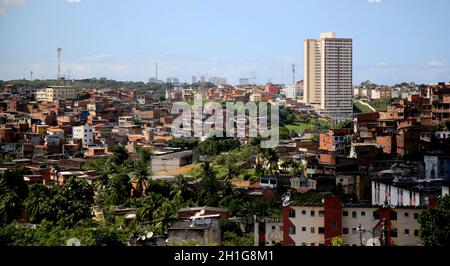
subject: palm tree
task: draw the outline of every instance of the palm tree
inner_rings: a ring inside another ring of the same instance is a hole
[[[274,170],[276,172],[278,169],[278,157],[274,149],[268,148],[269,149],[264,149],[262,153],[262,156],[265,162],[268,167],[271,174],[273,174]]]
[[[140,160],[134,163],[134,169],[136,185],[136,191],[138,196],[142,195],[145,196],[147,188],[148,188],[147,181],[150,174],[146,163]]]
[[[25,174],[26,169],[15,169],[13,170],[9,170],[1,174],[0,179],[0,224],[4,223],[8,223],[17,218],[19,218],[21,210],[21,203],[26,197],[28,193],[28,187],[25,183],[23,178],[23,174]]]
[[[171,222],[175,221],[176,219],[176,215],[178,210],[178,206],[172,202],[166,199],[158,209],[153,212],[153,225],[155,229],[155,231],[159,234],[164,234],[169,226]]]
[[[144,199],[143,197],[142,206],[143,207],[138,208],[136,213],[139,221],[143,222],[146,221],[152,221],[153,219],[153,213],[161,206],[163,199],[163,198],[160,194],[154,193],[149,193]]]
[[[184,176],[178,174],[175,178],[175,182],[173,183],[171,193],[170,193],[173,197],[173,201],[180,203],[184,201],[188,198],[192,191],[192,189]]]

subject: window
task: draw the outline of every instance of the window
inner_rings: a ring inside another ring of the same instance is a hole
[[[352,234],[356,234],[357,232],[357,228],[352,228]]]
[[[318,230],[319,235],[320,234],[324,234],[324,227],[319,227]]]
[[[304,243],[300,244],[303,246],[307,246],[307,243],[302,242]]]
[[[380,218],[379,214],[377,213],[379,212],[374,211],[373,213],[373,217],[375,220],[379,220]]]
[[[343,216],[348,216],[348,211],[343,211]]]
[[[306,215],[306,210],[302,210],[301,213],[302,211],[302,215]]]
[[[352,211],[352,218],[357,218],[357,212],[356,211]]]
[[[405,235],[409,235],[410,232],[409,229],[405,229],[404,232]]]
[[[414,236],[419,236],[419,230],[414,230]]]
[[[311,217],[314,217],[315,216],[315,212],[316,211],[312,210],[310,212]]]
[[[418,219],[418,215],[419,217],[418,213],[414,213],[414,219]]]
[[[338,228],[337,227],[337,222],[333,220],[334,221],[331,221],[330,225],[331,223],[331,228],[334,229]]]
[[[319,217],[323,217],[325,212],[322,210],[318,212],[320,213],[319,214],[318,213]]]
[[[272,225],[272,230],[276,230],[276,226],[274,225]]]
[[[296,234],[296,230],[295,226],[290,226],[288,229],[288,233],[291,235]]]
[[[343,228],[343,233],[344,235],[349,234],[349,228]]]
[[[315,227],[311,227],[310,230],[311,233],[315,233]]]
[[[409,213],[407,212],[405,212],[404,215],[405,217],[409,217]]]
[[[397,213],[395,212],[391,212],[391,216],[390,214],[391,218],[390,216],[391,220],[397,220]]]
[[[302,227],[302,231],[305,232],[306,232],[306,227]]]
[[[398,233],[397,229],[391,229],[391,237],[395,238],[398,237]]]
[[[366,215],[365,211],[361,211],[361,216],[365,216]]]
[[[310,246],[315,246],[315,243],[311,243]]]
[[[295,218],[296,217],[296,213],[294,209],[289,209],[288,216],[290,218]]]

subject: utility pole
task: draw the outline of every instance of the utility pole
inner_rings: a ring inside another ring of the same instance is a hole
[[[295,64],[292,64],[292,79],[293,83],[292,83],[295,88]]]
[[[60,76],[60,72],[61,74],[60,69],[61,71],[60,66],[60,60],[61,56],[62,48],[57,48],[57,56],[58,54],[57,58],[58,57],[57,61],[58,59],[57,65],[58,63],[57,82],[59,86]]]
[[[30,71],[30,82],[34,81],[33,80],[33,71]]]
[[[361,246],[363,246],[363,242],[362,237],[363,230],[361,226],[361,224],[359,224],[358,231],[359,231],[360,245]]]

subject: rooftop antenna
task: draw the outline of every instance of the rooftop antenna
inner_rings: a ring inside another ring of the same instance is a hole
[[[57,61],[58,65],[57,79],[57,83],[59,84],[60,78],[60,60],[61,56],[62,48],[57,48],[58,62]]]
[[[293,83],[292,83],[295,87],[295,64],[292,64],[292,76],[293,74],[292,79]]]
[[[30,80],[32,83],[33,79],[33,72],[31,69],[30,74]]]

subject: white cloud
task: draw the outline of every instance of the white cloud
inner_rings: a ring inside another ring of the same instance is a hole
[[[389,63],[382,61],[379,62],[375,65],[378,66],[388,66],[389,64]]]
[[[432,60],[428,62],[427,65],[432,66],[446,66],[448,65],[440,61],[436,60]]]
[[[381,3],[384,1],[382,0],[368,0],[368,3]]]
[[[27,0],[0,0],[0,15],[1,15],[5,14],[6,10],[7,9],[12,6],[18,5],[23,3]]]
[[[99,61],[99,60],[111,57],[111,55],[109,54],[92,54],[94,55],[90,55],[81,57],[81,60],[95,61]]]
[[[81,0],[67,0],[68,3],[80,3],[83,1]]]

